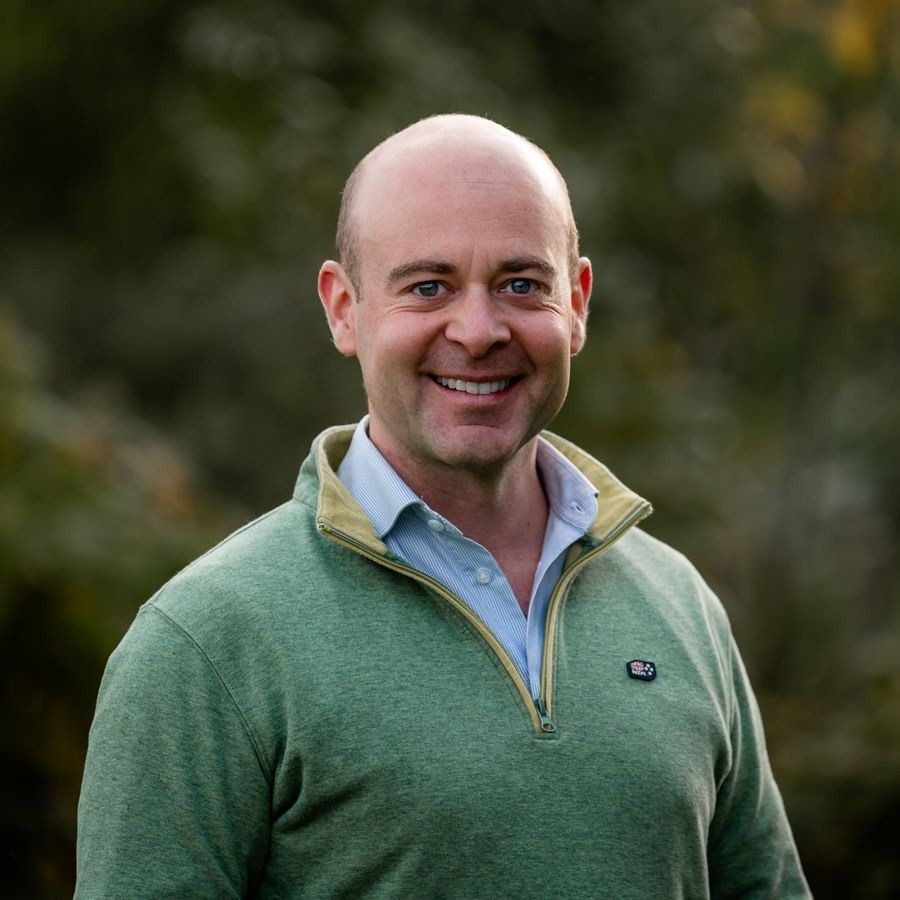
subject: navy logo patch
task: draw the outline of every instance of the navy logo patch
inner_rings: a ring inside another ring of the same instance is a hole
[[[650,681],[656,678],[657,672],[655,663],[649,661],[639,660],[632,660],[625,665],[629,676],[636,679]]]

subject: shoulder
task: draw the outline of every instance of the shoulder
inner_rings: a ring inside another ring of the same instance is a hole
[[[677,589],[687,594],[697,593],[703,601],[722,611],[721,605],[695,566],[683,553],[648,533],[640,527],[634,527],[622,538],[613,549],[623,564],[660,586]]]
[[[296,598],[303,588],[314,587],[314,571],[325,568],[314,560],[318,543],[312,512],[295,500],[291,500],[237,530],[187,566],[162,586],[144,606],[144,610],[156,612],[200,644],[204,643],[207,635],[217,635],[219,640],[228,640],[238,631],[253,627],[277,612],[278,607],[290,598]]]
[[[122,710],[156,707],[166,711],[188,689],[203,708],[223,710],[222,715],[236,715],[249,735],[267,735],[258,720],[270,704],[278,704],[278,686],[270,684],[269,674],[278,668],[287,651],[283,636],[299,632],[309,635],[306,598],[317,589],[309,570],[327,568],[310,560],[319,541],[310,510],[292,500],[238,530],[179,572],[143,605],[108,662],[101,694],[105,706]],[[187,699],[181,705],[192,706],[196,701]]]
[[[676,585],[688,589],[705,584],[697,569],[683,553],[649,534],[640,527],[634,527],[620,539],[610,552],[612,556],[642,575],[642,577]]]
[[[239,528],[185,567],[165,584],[154,599],[163,606],[169,594],[190,594],[193,587],[213,583],[240,585],[258,580],[262,572],[277,568],[291,552],[299,531],[303,528],[304,512],[295,501],[289,501]],[[265,560],[266,566],[260,565]]]
[[[721,658],[726,661],[731,655],[731,629],[727,614],[721,602],[692,563],[680,552],[635,526],[619,539],[586,573],[593,586],[615,595],[615,602],[620,603],[631,612],[638,610],[644,621],[658,623],[685,641],[712,644]]]

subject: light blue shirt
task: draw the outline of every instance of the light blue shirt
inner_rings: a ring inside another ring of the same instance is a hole
[[[409,565],[436,580],[466,603],[496,636],[537,698],[540,694],[540,675],[544,646],[544,626],[549,599],[562,571],[567,549],[584,534],[597,515],[597,491],[587,478],[546,441],[539,437],[537,461],[548,502],[549,512],[541,556],[535,575],[527,619],[517,601],[508,580],[492,555],[482,545],[465,537],[453,524],[436,512],[411,490],[370,440],[367,433],[367,416],[358,424],[349,449],[338,470],[338,476],[369,517],[385,546]]]

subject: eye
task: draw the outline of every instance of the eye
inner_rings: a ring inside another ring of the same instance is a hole
[[[424,298],[434,298],[440,295],[442,291],[442,285],[436,281],[426,281],[413,286],[411,290],[412,293]]]
[[[537,286],[535,282],[530,279],[520,278],[510,280],[506,287],[509,292],[518,295],[526,295],[534,291]]]

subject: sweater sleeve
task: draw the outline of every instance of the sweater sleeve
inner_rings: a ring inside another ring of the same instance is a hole
[[[717,791],[715,814],[710,829],[708,849],[711,897],[721,900],[725,898],[795,900],[812,897],[805,880],[782,801],[769,764],[760,714],[739,652],[729,632],[728,638],[733,697],[731,720],[731,764]]]
[[[247,723],[209,659],[186,632],[149,603],[145,606],[108,663],[102,682],[90,737],[78,814],[76,898],[242,897],[248,893],[263,871],[269,838],[269,783]]]

